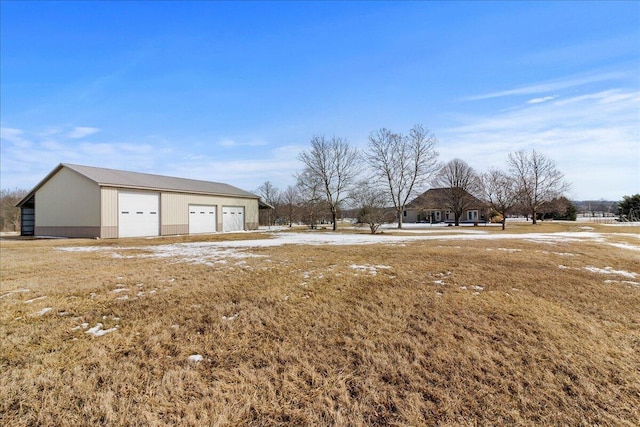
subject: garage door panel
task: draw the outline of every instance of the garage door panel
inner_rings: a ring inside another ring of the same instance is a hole
[[[119,237],[140,237],[155,236],[159,235],[159,194],[154,193],[119,192],[118,196],[119,210]]]
[[[244,231],[244,207],[232,206],[224,206],[223,209],[223,232]]]
[[[211,233],[217,231],[216,222],[216,206],[196,205],[189,205],[189,234]]]

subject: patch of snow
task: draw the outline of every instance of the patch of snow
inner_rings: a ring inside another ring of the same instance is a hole
[[[38,300],[45,299],[46,297],[46,295],[42,296],[34,298],[24,301],[25,304],[30,304]]]
[[[123,292],[127,292],[130,290],[126,288],[117,288],[112,291],[112,292],[117,293]]]
[[[620,243],[608,243],[608,245],[619,248],[624,249],[635,251],[640,251],[640,246],[630,245],[632,244]]]
[[[128,300],[129,298],[129,296],[127,295],[122,295],[124,296],[117,297],[116,300]]]
[[[222,320],[225,321],[232,321],[236,319],[239,315],[239,313],[235,313],[234,315],[230,316],[222,316]]]
[[[629,272],[622,270],[615,270],[611,267],[600,268],[591,266],[586,266],[584,269],[591,272],[602,274],[609,274],[618,275],[629,278],[636,278],[638,274],[634,272]]]
[[[187,359],[189,362],[196,363],[203,361],[203,356],[198,354],[193,354],[195,355],[189,355]]]
[[[11,295],[18,293],[21,293],[30,292],[30,290],[25,288],[21,288],[23,289],[18,289],[7,293],[0,296],[0,299],[4,298]]]
[[[627,284],[636,286],[640,286],[640,282],[630,281],[611,280],[605,280],[604,283],[609,284],[613,283],[622,284]]]
[[[502,251],[510,253],[520,252],[523,250],[519,249],[502,248],[498,248],[499,251]]]
[[[44,308],[36,313],[34,314],[37,316],[41,316],[47,313],[53,309],[50,307],[46,307],[48,308]]]
[[[90,334],[97,337],[105,335],[105,334],[113,332],[117,330],[117,326],[109,329],[101,329],[103,328],[103,324],[101,323],[97,323],[96,326],[85,331],[86,334]]]
[[[484,287],[475,285],[472,285],[471,288],[475,290],[480,291],[484,290]]]
[[[363,265],[351,264],[350,267],[351,268],[358,271],[367,272],[373,276],[377,275],[378,269],[383,269],[388,270],[393,268],[391,266],[381,265],[371,265],[367,264]]]
[[[443,280],[437,280],[433,281],[434,284],[443,285],[445,284]]]

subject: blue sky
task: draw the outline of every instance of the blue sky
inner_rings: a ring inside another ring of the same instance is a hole
[[[86,2],[1,2],[0,7],[0,125],[0,187],[5,188],[31,188],[60,162],[81,164],[226,182],[251,191],[268,180],[283,189],[294,182],[293,174],[303,168],[296,158],[314,135],[340,136],[358,147],[366,147],[369,133],[383,127],[404,133],[419,122],[436,134],[441,161],[460,157],[480,172],[492,167],[504,168],[508,152],[535,149],[553,158],[572,186],[570,199],[617,199],[640,192],[640,2]]]

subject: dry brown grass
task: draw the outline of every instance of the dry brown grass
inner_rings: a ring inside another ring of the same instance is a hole
[[[395,245],[343,246],[288,246],[250,249],[251,257],[201,265],[171,257],[150,257],[145,245],[229,239],[231,235],[145,240],[100,241],[74,240],[1,241],[0,340],[0,425],[22,426],[43,425],[400,425],[640,425],[640,285],[639,251],[610,246],[608,242],[638,245],[637,229],[596,229],[608,233],[604,241],[540,243],[527,240],[437,240]],[[101,337],[84,333],[99,322],[116,330]],[[103,252],[63,252],[57,247],[104,246]],[[549,231],[574,230],[572,225],[548,224]],[[197,364],[186,359],[195,353],[204,356]],[[114,259],[113,252],[132,256]]]

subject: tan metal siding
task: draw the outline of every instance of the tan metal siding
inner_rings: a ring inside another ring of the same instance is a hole
[[[245,227],[250,230],[258,228],[258,203],[257,199],[238,198],[233,197],[215,196],[198,195],[183,193],[171,193],[163,192],[161,195],[161,235],[174,234],[182,234],[188,232],[189,212],[189,204],[206,205],[213,205],[217,206],[216,216],[218,220],[217,230],[222,230],[222,206],[243,206],[245,213]]]
[[[100,189],[98,185],[75,172],[63,167],[37,190],[35,200],[36,211],[35,220],[36,227],[100,227]]]
[[[113,227],[118,225],[118,188],[103,187],[101,190],[101,225],[104,227]]]

